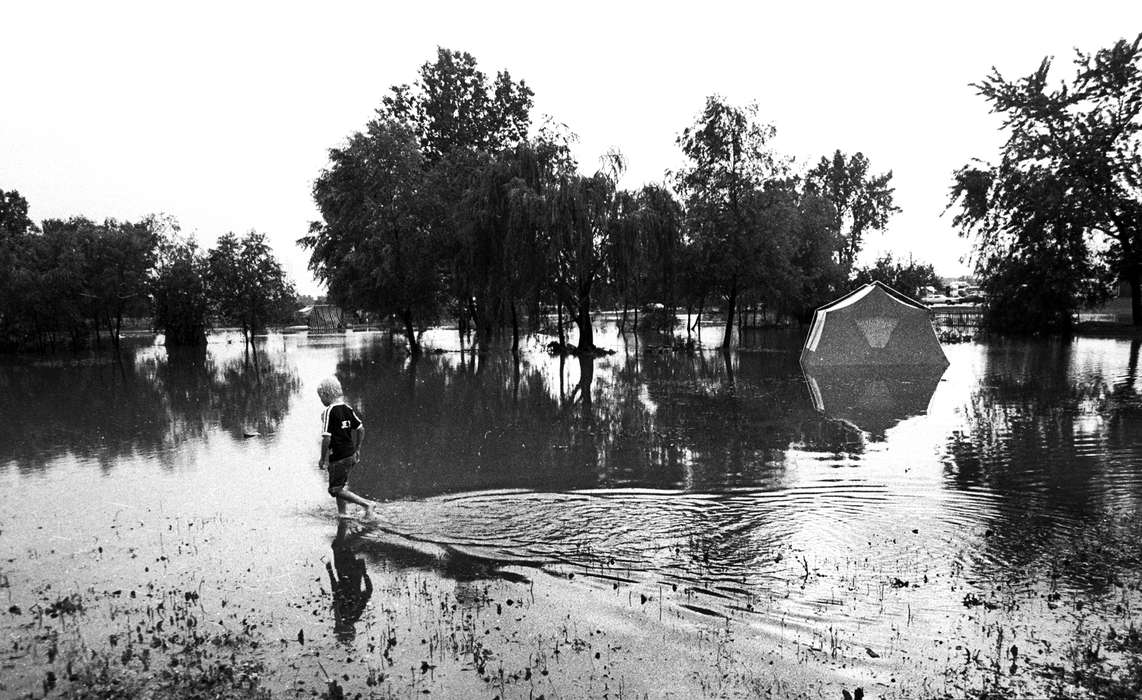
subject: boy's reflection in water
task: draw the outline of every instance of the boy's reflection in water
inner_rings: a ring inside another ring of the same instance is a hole
[[[334,632],[338,640],[344,643],[351,643],[355,637],[355,624],[361,616],[371,596],[373,590],[364,559],[356,556],[348,537],[348,524],[345,519],[339,520],[337,533],[332,542],[333,562],[325,562],[331,585],[335,621]]]

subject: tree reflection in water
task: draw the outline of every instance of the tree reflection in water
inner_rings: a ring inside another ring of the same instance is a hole
[[[0,463],[11,461],[22,471],[38,471],[65,454],[97,462],[107,471],[121,459],[135,455],[154,456],[164,465],[174,449],[188,441],[202,439],[209,431],[220,428],[236,439],[251,431],[270,433],[282,422],[301,381],[282,355],[268,355],[256,366],[239,357],[221,360],[205,348],[186,350],[145,347],[125,349],[119,358],[98,355],[7,364],[0,369],[0,388],[5,396],[21,397],[19,401],[0,401]]]
[[[1000,496],[991,510],[984,550],[970,554],[984,570],[1001,566],[1004,572],[1049,573],[1075,587],[1102,589],[1116,581],[1124,563],[1137,567],[1139,551],[1124,516],[1142,506],[1142,482],[1137,475],[1137,455],[1142,437],[1142,399],[1137,382],[1139,340],[1132,341],[1125,373],[1107,377],[1104,363],[1079,355],[1073,342],[995,342],[987,347],[980,381],[964,408],[966,428],[952,432],[946,443],[945,474],[951,487],[973,493],[981,491]]]
[[[556,491],[598,487],[715,488],[780,481],[789,446],[840,452],[862,451],[859,430],[815,411],[791,353],[740,353],[728,368],[722,355],[634,353],[597,358],[515,357],[508,353],[428,355],[415,360],[394,355],[390,347],[380,344],[345,349],[337,368],[350,402],[360,409],[370,427],[362,458],[384,468],[360,475],[368,492],[392,498],[499,488],[517,488]]]

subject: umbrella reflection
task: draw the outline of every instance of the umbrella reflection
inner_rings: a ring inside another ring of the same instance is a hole
[[[886,431],[906,419],[926,412],[933,395],[945,371],[945,367],[922,366],[918,367],[889,366],[885,367],[845,367],[805,370],[805,378],[814,408],[830,419],[841,421],[869,434],[874,441],[884,441]]]

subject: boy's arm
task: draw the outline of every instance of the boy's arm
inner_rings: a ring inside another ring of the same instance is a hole
[[[363,440],[364,430],[364,426],[360,425],[353,431],[352,436],[354,448],[354,454],[359,453],[360,446]]]
[[[321,454],[319,462],[319,468],[326,469],[329,452],[331,437],[329,434],[324,434],[322,437]]]

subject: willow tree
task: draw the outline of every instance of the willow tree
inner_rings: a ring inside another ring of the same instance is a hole
[[[593,353],[595,349],[591,321],[593,295],[598,283],[606,280],[609,237],[616,219],[616,182],[622,170],[622,158],[615,153],[605,159],[604,167],[591,176],[572,173],[564,174],[550,189],[545,199],[545,231],[550,280],[553,290],[562,305],[569,309],[579,331],[578,348],[580,353]]]
[[[681,205],[669,189],[661,185],[646,185],[636,195],[637,208],[636,219],[641,245],[641,254],[645,262],[647,278],[647,292],[651,300],[664,303],[673,314],[678,298],[683,239],[684,213]]]
[[[635,323],[637,324],[639,306],[643,301],[643,295],[647,286],[648,262],[642,228],[639,224],[637,194],[626,190],[619,190],[614,193],[613,212],[607,233],[608,285],[614,300],[622,309],[619,331],[625,330],[629,308],[635,308]]]
[[[518,349],[521,307],[537,310],[547,275],[547,247],[545,235],[544,203],[549,190],[565,170],[566,162],[557,145],[542,141],[523,143],[489,158],[477,172],[466,192],[460,209],[464,223],[460,229],[466,242],[464,263],[476,298],[480,300],[477,322],[481,336],[486,342],[496,326],[510,320],[513,338],[513,350]]]

